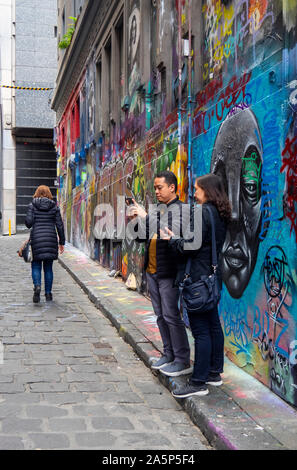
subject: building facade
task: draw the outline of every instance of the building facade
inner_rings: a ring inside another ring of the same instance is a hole
[[[3,217],[2,222],[2,234],[15,233],[18,226],[23,226],[27,207],[38,185],[43,184],[49,185],[55,194],[56,188],[54,184],[56,176],[56,155],[53,143],[53,129],[55,125],[55,114],[51,108],[50,103],[55,83],[57,64],[57,9],[56,0],[47,0],[43,2],[32,0],[25,2],[21,0],[0,1],[0,20],[1,24],[0,41],[1,55],[0,59],[1,77],[0,87],[2,111],[1,125],[2,129],[2,143],[0,148],[2,161],[1,168],[1,179],[2,183],[0,200]]]
[[[131,196],[146,207],[154,201],[153,177],[159,170],[170,169],[177,175],[179,197],[186,202],[192,195],[192,183],[197,176],[213,171],[222,177],[232,205],[232,217],[223,249],[221,265],[224,282],[220,307],[227,356],[291,404],[297,404],[297,311],[296,288],[297,197],[296,193],[297,137],[297,57],[296,30],[297,4],[288,0],[140,0],[82,2],[71,43],[60,58],[57,85],[52,104],[57,114],[56,141],[58,156],[59,199],[69,241],[106,267],[120,271],[124,280],[133,278],[139,290],[145,290],[143,271],[143,245],[119,236],[123,219],[115,217],[112,226],[102,223],[102,203],[116,210],[120,195]],[[58,31],[73,11],[73,2],[60,0]]]

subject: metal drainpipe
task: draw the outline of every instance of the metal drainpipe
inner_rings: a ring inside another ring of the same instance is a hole
[[[188,68],[188,168],[187,166],[188,174],[188,200],[190,204],[193,202],[193,194],[192,171],[192,43],[191,39],[192,27],[191,22],[192,4],[192,0],[188,0],[188,31],[189,45]]]

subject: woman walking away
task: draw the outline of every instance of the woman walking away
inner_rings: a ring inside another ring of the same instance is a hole
[[[64,251],[65,239],[63,222],[61,217],[60,210],[54,200],[51,192],[48,186],[43,185],[38,187],[33,197],[33,201],[29,205],[25,221],[27,228],[32,228],[31,233],[31,242],[33,255],[32,268],[32,276],[34,287],[33,303],[40,303],[41,281],[42,264],[43,265],[45,289],[45,296],[47,301],[52,301],[53,267],[53,261],[58,259],[58,237],[59,239],[59,251],[61,255]]]
[[[171,238],[174,234],[167,230],[168,238],[170,238],[169,245],[177,252],[185,255],[185,262],[191,255],[191,265],[190,276],[193,282],[197,281],[204,275],[210,276],[213,272],[212,263],[212,234],[211,221],[207,206],[210,208],[214,222],[217,254],[220,255],[226,234],[226,226],[231,216],[231,207],[221,180],[216,174],[208,174],[197,178],[195,185],[195,198],[197,203],[202,205],[202,246],[197,250],[186,250],[185,240],[181,238],[177,239]],[[207,385],[219,386],[223,383],[220,375],[223,371],[224,359],[224,337],[218,313],[217,305],[214,309],[206,312],[188,312],[189,321],[195,344],[195,356],[193,373],[187,384],[173,392],[173,397],[184,398],[194,395],[203,396],[209,393]],[[178,283],[183,280],[185,266],[181,268],[176,279]],[[221,276],[218,268],[217,274],[221,288]]]

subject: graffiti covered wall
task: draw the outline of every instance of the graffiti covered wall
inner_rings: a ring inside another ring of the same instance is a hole
[[[296,79],[296,47],[295,24],[282,2],[249,0],[226,2],[207,0],[203,5],[205,31],[203,57],[203,70],[204,88],[196,94],[197,105],[194,124],[196,136],[193,140],[194,172],[196,176],[210,171],[222,176],[232,205],[232,219],[229,225],[223,250],[221,264],[224,283],[220,312],[225,335],[226,353],[233,361],[260,380],[289,402],[297,404],[296,334],[297,318],[296,295],[296,244],[297,240],[296,221]],[[296,7],[290,11],[296,17]],[[287,2],[287,7],[293,6],[293,2]]]
[[[58,171],[60,178],[59,198],[69,241],[106,267],[119,269],[124,280],[133,275],[139,290],[143,290],[143,245],[126,239],[120,242],[115,237],[118,221],[114,220],[114,227],[100,243],[96,238],[98,219],[96,208],[100,203],[110,203],[116,210],[118,194],[133,197],[147,208],[150,203],[155,202],[153,180],[158,171],[170,168],[178,177],[178,192],[182,200],[188,200],[188,155],[191,151],[193,177],[210,172],[218,173],[223,179],[232,207],[232,220],[228,227],[221,262],[224,283],[220,305],[220,314],[225,336],[226,353],[231,360],[265,384],[290,403],[297,405],[297,307],[296,303],[297,229],[297,46],[296,29],[297,7],[295,0],[203,0],[199,11],[203,18],[202,52],[191,50],[193,63],[200,60],[202,85],[197,89],[192,85],[191,112],[189,114],[187,57],[179,58],[178,35],[186,36],[189,2],[174,0],[151,1],[150,51],[149,56],[151,74],[145,81],[142,75],[143,38],[141,33],[142,5],[141,0],[128,0],[127,5],[127,77],[126,96],[121,81],[121,119],[105,133],[97,131],[100,108],[96,99],[98,95],[98,68],[92,55],[57,129]],[[169,34],[172,50],[166,53],[169,63],[157,61],[166,47],[166,38]],[[193,10],[192,23],[197,15],[197,6]],[[179,13],[181,30],[177,29]],[[179,96],[183,103],[179,108]]]

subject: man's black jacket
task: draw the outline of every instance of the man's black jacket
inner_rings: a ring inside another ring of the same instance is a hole
[[[168,204],[158,204],[156,209],[145,218],[141,223],[146,225],[144,226],[145,238],[139,237],[135,239],[139,242],[145,242],[144,270],[146,271],[149,259],[149,247],[154,233],[157,233],[156,251],[157,267],[156,273],[158,278],[170,278],[175,279],[178,269],[180,255],[169,247],[168,240],[164,240],[160,238],[160,228],[164,229],[166,226],[176,234],[178,230],[181,230],[182,224],[182,218],[183,214],[182,209],[183,204],[178,196]],[[168,212],[168,219],[166,213],[166,207]],[[138,223],[135,227],[136,230],[139,225]]]

